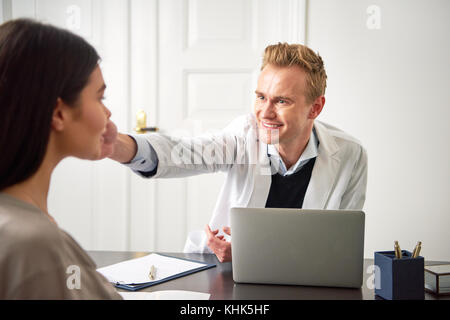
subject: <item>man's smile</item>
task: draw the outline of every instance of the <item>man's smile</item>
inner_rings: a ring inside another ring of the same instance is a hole
[[[283,124],[275,123],[268,122],[262,121],[260,121],[261,125],[266,128],[268,129],[272,129],[281,127],[282,125]]]

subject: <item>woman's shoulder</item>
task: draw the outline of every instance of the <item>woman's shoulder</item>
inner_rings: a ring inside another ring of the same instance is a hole
[[[48,292],[48,297],[57,299],[81,297],[88,298],[102,297],[107,299],[116,297],[107,282],[96,274],[96,267],[93,261],[71,236],[56,225],[43,213],[26,206],[16,206],[11,203],[7,203],[0,198],[0,243],[3,243],[0,247],[0,283],[7,283],[0,290],[0,297],[41,298],[43,293],[38,290],[39,286],[51,282],[53,289]],[[70,290],[66,283],[74,270],[82,274],[83,286],[82,290]]]
[[[60,268],[62,258],[60,249],[63,244],[63,240],[60,234],[59,228],[55,225],[42,213],[19,209],[5,206],[0,203],[0,242],[3,244],[0,247],[0,269],[3,270],[2,275],[14,280],[13,282],[28,278],[48,270]]]
[[[13,198],[0,195],[0,242],[3,244],[0,247],[0,265],[6,261],[12,261],[17,264],[28,263],[34,267],[26,269],[37,271],[48,268],[51,261],[52,267],[58,267],[62,260],[75,255],[79,255],[77,252],[82,250],[73,239],[69,236],[54,223],[50,219],[47,215],[36,207]]]
[[[49,218],[40,210],[17,200],[16,202],[10,198],[0,197],[0,238],[2,243],[9,246],[3,245],[1,250],[6,249],[13,250],[19,247],[23,250],[30,249],[36,249],[41,245],[46,245],[49,243],[53,243],[59,238],[59,230],[57,226],[51,222]]]
[[[72,261],[95,268],[95,265],[80,246],[68,233],[61,229],[43,212],[37,208],[13,199],[6,199],[0,196],[0,241],[2,245],[0,248],[0,265],[6,257],[14,256],[14,260],[21,259],[34,262],[35,268],[39,268],[39,264],[45,264],[51,261],[53,266],[57,267],[62,260],[67,264],[67,260]]]

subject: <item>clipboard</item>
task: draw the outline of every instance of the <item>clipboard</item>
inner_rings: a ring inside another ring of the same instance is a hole
[[[160,279],[147,282],[139,283],[124,283],[124,281],[116,281],[112,280],[108,275],[101,271],[103,269],[107,269],[113,267],[114,265],[98,269],[97,270],[105,276],[112,283],[118,288],[131,291],[136,291],[148,287],[156,285],[191,274],[201,271],[216,267],[216,265],[207,263],[200,261],[190,259],[175,257],[168,255],[157,253],[156,255],[163,257],[184,261],[195,263],[201,265],[194,268],[189,268],[188,270],[167,276]],[[120,264],[126,263],[129,261],[136,260],[136,259],[125,261]],[[146,256],[141,258],[148,257]]]

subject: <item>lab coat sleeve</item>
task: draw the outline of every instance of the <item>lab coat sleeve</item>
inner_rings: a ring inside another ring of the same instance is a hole
[[[135,172],[148,176],[155,172],[158,164],[158,159],[157,155],[155,151],[149,142],[143,137],[136,135],[128,135],[135,140],[137,147],[137,152],[135,156],[130,163],[123,164],[131,169]]]
[[[157,166],[154,172],[150,175],[139,170],[133,170],[139,175],[143,177],[164,178],[185,177],[205,173],[212,173],[220,171],[228,171],[236,162],[237,158],[241,157],[246,151],[246,138],[245,134],[248,130],[248,126],[251,125],[248,116],[237,118],[224,129],[220,132],[193,137],[178,137],[156,133],[145,135],[145,139],[152,148],[157,157]],[[154,161],[147,159],[149,163]]]
[[[340,209],[357,210],[362,210],[366,197],[367,181],[368,161],[367,152],[361,145],[360,150],[359,157],[356,163],[346,190],[343,195],[341,200]]]

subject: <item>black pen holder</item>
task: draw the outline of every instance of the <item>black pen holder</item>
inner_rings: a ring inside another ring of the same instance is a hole
[[[389,300],[423,300],[425,296],[424,289],[424,258],[420,256],[416,258],[412,258],[412,253],[403,249],[401,259],[395,257],[395,251],[375,252],[374,256],[375,270],[375,294],[382,298]]]

